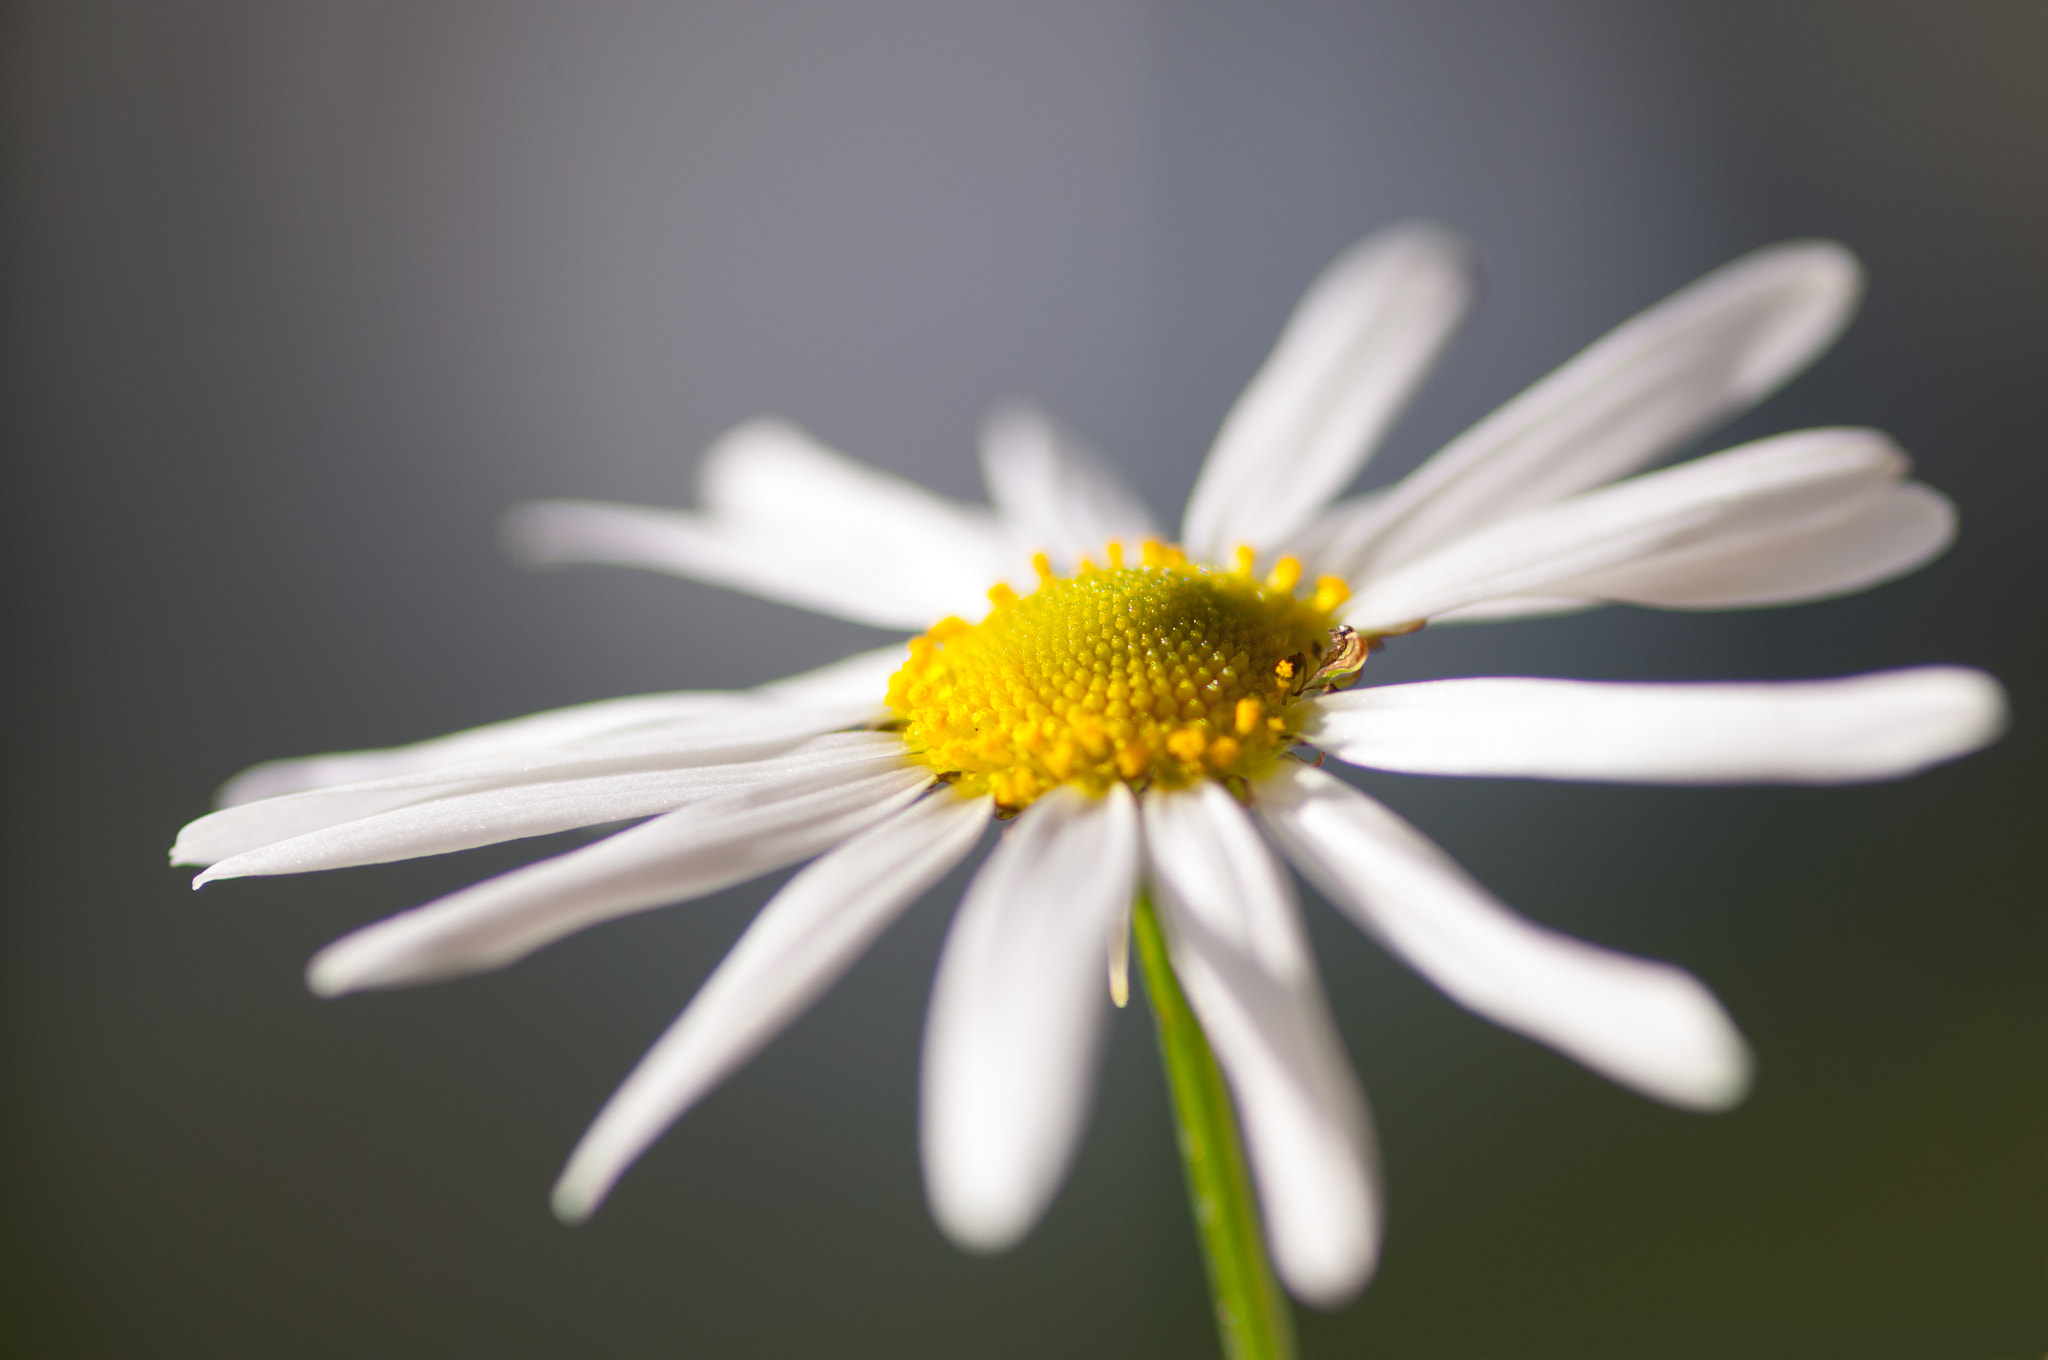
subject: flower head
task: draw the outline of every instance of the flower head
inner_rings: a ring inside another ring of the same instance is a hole
[[[964,1245],[1000,1248],[1029,1230],[1058,1186],[1081,1131],[1111,993],[1121,1005],[1131,903],[1142,884],[1156,901],[1175,970],[1230,1082],[1279,1274],[1306,1301],[1340,1302],[1371,1275],[1381,1226],[1368,1110],[1326,1010],[1283,856],[1353,920],[1461,1004],[1663,1102],[1708,1110],[1739,1100],[1750,1078],[1748,1048],[1708,989],[1682,970],[1569,939],[1512,914],[1397,815],[1296,752],[1410,773],[1658,783],[1841,782],[1897,777],[1987,744],[2003,722],[2001,691],[1982,673],[1946,666],[1799,683],[1652,685],[1498,677],[1348,688],[1374,647],[1426,624],[1564,612],[1615,603],[1695,610],[1792,603],[1859,590],[1923,564],[1953,537],[1953,511],[1882,434],[1858,429],[1805,430],[1645,473],[1667,451],[1772,391],[1828,346],[1854,308],[1860,273],[1840,246],[1793,242],[1742,258],[1615,330],[1388,488],[1334,504],[1456,327],[1473,293],[1466,251],[1441,229],[1407,225],[1366,240],[1319,277],[1216,439],[1174,546],[1115,477],[1042,416],[1013,408],[983,430],[992,510],[942,500],[767,421],[733,431],[707,456],[702,513],[558,502],[517,512],[509,536],[532,559],[650,566],[916,635],[909,642],[746,692],[655,695],[565,709],[390,751],[261,765],[227,785],[221,810],[183,830],[173,860],[210,866],[198,880],[379,862],[632,818],[638,825],[357,931],[312,960],[310,985],[328,995],[498,968],[594,922],[702,895],[806,859],[599,1115],[555,1187],[558,1213],[584,1217],[658,1134],[814,1000],[909,903],[975,848],[992,818],[1015,818],[975,876],[943,948],[925,1035],[921,1135],[928,1188],[939,1223]]]
[[[910,658],[890,682],[888,701],[912,756],[969,794],[989,793],[999,808],[1015,814],[1044,792],[1068,783],[1099,795],[1118,782],[1172,790],[1213,778],[1247,780],[1267,774],[1299,734],[1303,688],[1324,658],[1331,615],[1348,593],[1335,578],[1324,578],[1306,600],[1294,594],[1301,563],[1287,556],[1263,582],[1253,574],[1253,551],[1246,547],[1228,571],[1190,564],[1179,550],[1148,540],[1128,565],[1121,543],[1107,544],[1102,568],[1084,558],[1071,578],[1055,575],[1044,553],[1036,558],[1040,586],[1027,597],[999,584],[991,592],[993,607],[979,625],[949,617],[910,643]]]

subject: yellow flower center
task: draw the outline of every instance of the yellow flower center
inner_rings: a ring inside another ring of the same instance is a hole
[[[973,795],[989,794],[1012,812],[1063,782],[1100,794],[1117,782],[1181,787],[1203,778],[1252,779],[1265,771],[1296,739],[1301,688],[1323,654],[1332,613],[1349,595],[1341,580],[1322,577],[1306,597],[1296,596],[1300,562],[1283,557],[1263,581],[1254,576],[1252,550],[1239,548],[1234,570],[1190,565],[1178,548],[1147,542],[1139,566],[1125,566],[1121,545],[1110,544],[1105,568],[1084,559],[1072,577],[1056,577],[1043,554],[1035,560],[1041,583],[1025,598],[1001,584],[989,592],[994,608],[978,625],[949,617],[910,643],[911,658],[891,679],[887,699],[913,756]]]

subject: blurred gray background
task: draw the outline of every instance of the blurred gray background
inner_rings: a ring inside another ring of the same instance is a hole
[[[916,1048],[933,959],[961,876],[937,889],[820,1007],[660,1144],[591,1226],[556,1226],[545,1191],[581,1127],[772,890],[773,880],[582,935],[498,976],[323,1004],[302,990],[302,962],[333,935],[551,848],[517,845],[435,861],[190,891],[163,851],[228,773],[272,756],[390,743],[614,693],[753,683],[878,640],[866,631],[663,577],[511,569],[492,540],[501,510],[536,495],[688,503],[697,451],[733,421],[776,411],[875,463],[974,497],[973,426],[994,400],[1033,396],[1110,451],[1171,523],[1217,422],[1314,271],[1366,230],[1422,214],[1468,231],[1489,273],[1483,310],[1365,480],[1396,473],[1619,319],[1743,250],[1792,235],[1838,236],[1867,261],[1874,286],[1857,326],[1809,376],[1717,441],[1821,422],[1888,428],[1963,509],[1960,544],[1919,576],[1844,603],[1719,617],[1625,611],[1415,637],[1373,663],[1383,678],[1494,673],[1686,678],[1816,676],[1936,659],[1988,666],[2011,686],[2019,725],[1998,749],[1904,784],[1840,791],[1643,791],[1382,778],[1370,783],[1534,918],[1695,969],[1722,995],[1761,1053],[1756,1095],[1721,1118],[1666,1111],[1461,1012],[1312,903],[1320,960],[1382,1129],[1392,1208],[1383,1273],[1355,1306],[1301,1321],[1307,1356],[2026,1356],[2048,1349],[2048,982],[2043,587],[2048,571],[2048,8],[2039,4],[1401,3],[1284,6],[1057,3],[9,4],[0,23],[0,445],[5,452],[6,881],[0,921],[0,1353],[30,1356],[1197,1356],[1214,1352],[1149,1026],[1123,1015],[1081,1160],[1046,1223],[1014,1254],[971,1260],[944,1244],[924,1212],[913,1137]]]

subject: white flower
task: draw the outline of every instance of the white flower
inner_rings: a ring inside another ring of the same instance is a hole
[[[352,933],[313,959],[308,980],[324,996],[499,968],[594,922],[699,896],[806,859],[594,1121],[555,1188],[558,1213],[580,1219],[664,1129],[813,1001],[909,903],[975,847],[997,809],[1021,810],[969,888],[944,946],[926,1027],[921,1129],[926,1180],[937,1221],[963,1245],[998,1249],[1026,1233],[1056,1190],[1083,1128],[1101,1036],[1135,891],[1150,884],[1182,981],[1234,1092],[1276,1268],[1296,1296],[1329,1305],[1360,1288],[1376,1260],[1381,1210],[1367,1109],[1328,1014],[1279,850],[1341,911],[1461,1004],[1657,1099],[1703,1110],[1740,1100],[1750,1076],[1745,1044],[1707,988],[1681,969],[1584,944],[1516,917],[1388,808],[1283,750],[1299,740],[1359,766],[1419,773],[1663,783],[1848,782],[1896,777],[1985,745],[2004,721],[2001,691],[1982,673],[1942,666],[1799,684],[1640,684],[1469,678],[1339,691],[1317,668],[1324,625],[1342,621],[1371,643],[1429,621],[1510,617],[1621,602],[1688,610],[1788,603],[1852,592],[1921,565],[1953,536],[1953,511],[1882,434],[1858,429],[1805,430],[1644,474],[1664,453],[1778,388],[1835,339],[1860,291],[1856,261],[1828,242],[1782,244],[1737,261],[1618,328],[1387,489],[1332,505],[1455,329],[1473,294],[1467,252],[1440,229],[1405,225],[1367,239],[1319,277],[1217,437],[1172,550],[1135,497],[1042,417],[1011,410],[983,431],[992,510],[943,500],[768,422],[737,429],[707,455],[702,513],[565,502],[525,508],[509,527],[534,559],[614,562],[675,572],[925,638],[746,692],[655,695],[568,708],[393,750],[260,765],[226,786],[221,810],[186,827],[172,854],[210,879],[375,863],[632,818],[641,824]],[[1097,565],[1112,542],[1146,554],[1144,566]],[[1243,548],[1278,566],[1262,583]]]

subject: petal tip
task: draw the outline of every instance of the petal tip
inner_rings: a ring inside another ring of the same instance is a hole
[[[924,1179],[928,1208],[940,1232],[959,1249],[977,1255],[992,1255],[1011,1249],[1027,1235],[1045,1209],[1050,1194],[1010,1168],[983,1157],[948,1156],[934,1146],[933,1129],[927,1124],[924,1137]],[[969,1150],[955,1137],[955,1151],[964,1153]]]
[[[981,420],[978,430],[985,451],[988,445],[1002,442],[1008,437],[1037,436],[1054,424],[1051,417],[1037,404],[1023,398],[1006,398],[992,405]]]
[[[346,954],[331,946],[315,954],[305,968],[305,982],[310,992],[323,999],[331,999],[364,989],[374,984],[360,965],[353,964]]]
[[[1759,400],[1805,368],[1836,341],[1855,313],[1864,291],[1864,271],[1858,258],[1840,242],[1816,238],[1786,241],[1757,250],[1708,277],[1739,294],[1767,301],[1762,328],[1752,336],[1749,351],[1739,364],[1740,384],[1749,401]]]
[[[744,421],[717,437],[703,454],[697,470],[700,502],[708,506],[716,505],[722,497],[722,484],[739,464],[769,454],[798,450],[808,453],[817,448],[816,441],[804,430],[788,420],[770,416],[759,416]]]
[[[1692,975],[1672,969],[1677,985],[1666,1001],[1679,1001],[1680,1015],[1667,1017],[1668,1030],[1661,1060],[1640,1054],[1631,1071],[1609,1070],[1606,1074],[1669,1106],[1698,1113],[1721,1113],[1740,1105],[1752,1091],[1756,1064],[1752,1048],[1710,990]]]
[[[956,1247],[973,1254],[990,1255],[1001,1253],[1016,1245],[1028,1232],[1033,1220],[1015,1211],[1014,1206],[955,1192],[946,1194],[934,1193],[930,1196],[930,1207],[934,1220],[941,1231]]]
[[[2003,737],[2011,724],[2011,709],[2005,689],[1997,679],[1984,671],[1963,667],[1949,668],[1956,697],[1954,756],[1966,755],[1990,746]]]
[[[563,1226],[578,1226],[589,1221],[606,1196],[607,1187],[595,1185],[576,1173],[573,1168],[564,1174],[552,1189],[549,1202],[552,1214]]]
[[[501,551],[515,563],[532,567],[550,565],[562,561],[566,554],[563,526],[573,513],[567,502],[537,501],[514,506],[501,515],[496,526],[496,538]]]
[[[1397,243],[1415,248],[1422,248],[1464,264],[1472,264],[1476,259],[1476,249],[1466,236],[1451,226],[1431,218],[1417,217],[1397,221],[1363,238],[1359,245],[1391,246]]]
[[[1683,1104],[1688,1108],[1704,1113],[1719,1113],[1731,1110],[1745,1101],[1753,1089],[1755,1073],[1754,1055],[1748,1045],[1737,1036],[1731,1036],[1730,1047],[1710,1071],[1704,1073]]]
[[[1823,301],[1832,306],[1849,306],[1859,300],[1865,286],[1866,275],[1859,257],[1843,243],[1829,238],[1797,238],[1761,248],[1749,258],[1758,266],[1783,269],[1795,275],[1813,294],[1817,302]]]
[[[1337,1269],[1291,1270],[1282,1272],[1282,1282],[1293,1297],[1303,1304],[1321,1311],[1336,1311],[1351,1303],[1364,1289],[1376,1272],[1378,1254],[1369,1252],[1361,1261],[1346,1264]]]
[[[1865,775],[1864,780],[1888,780],[1912,776],[1983,750],[1999,741],[2010,727],[2011,713],[2005,689],[1995,677],[1977,668],[1949,665],[1932,665],[1876,674],[1848,682],[1883,687],[1898,709],[1893,720],[1901,735],[1892,763]]]

